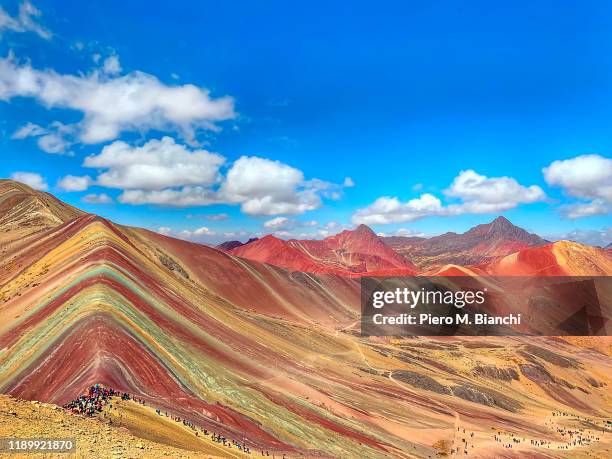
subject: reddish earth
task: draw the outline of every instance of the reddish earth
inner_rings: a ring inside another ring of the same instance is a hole
[[[394,272],[398,275],[410,275],[416,272],[415,266],[407,259],[382,242],[380,238],[369,228],[365,225],[361,225],[354,230],[348,230],[322,240],[292,240],[286,241],[270,235],[253,242],[235,248],[229,251],[234,255],[252,260],[271,264],[295,271],[318,273],[330,273],[344,275],[359,275],[377,273],[383,275]]]
[[[383,238],[383,240],[400,253],[410,257],[422,270],[436,269],[448,264],[463,265],[472,265],[490,261],[502,256],[530,247],[545,245],[547,241],[514,225],[504,217],[499,217],[489,223],[479,225],[461,234],[451,232],[430,238],[396,237]]]
[[[612,274],[612,257],[603,249],[568,241],[559,241],[538,247],[525,249],[513,254],[508,255],[482,267],[489,274],[495,275],[530,276],[608,276]]]
[[[153,411],[153,406],[250,446],[255,451],[267,450],[279,455],[361,458],[451,456],[465,446],[473,457],[508,457],[508,450],[494,438],[498,431],[508,444],[514,436],[526,439],[513,449],[527,457],[604,457],[612,442],[604,424],[612,415],[608,391],[612,380],[609,338],[584,341],[514,337],[364,338],[359,336],[359,280],[352,277],[370,273],[414,273],[414,266],[364,226],[321,241],[255,241],[237,249],[260,256],[265,263],[143,230],[122,226],[64,205],[53,197],[7,180],[0,183],[0,306],[0,393],[57,404],[75,398],[90,384],[101,383],[146,399],[146,410],[130,402],[107,414],[130,431],[116,435],[116,424],[100,426],[62,411],[55,417],[46,416],[54,408],[24,405],[24,401],[0,398],[0,419],[0,436],[75,432],[89,448],[79,453],[106,456],[112,442],[144,437],[142,455],[129,445],[125,455],[150,457],[157,443],[165,446],[222,455],[210,444],[200,444]],[[600,249],[564,242],[529,248],[478,266],[445,266],[448,274],[612,274],[609,257]],[[585,435],[599,435],[584,446],[575,446],[558,428],[582,428]],[[269,263],[268,256],[301,267],[286,269]],[[81,429],[96,433],[96,442],[88,441]],[[551,448],[533,446],[535,439],[550,442]],[[554,416],[554,412],[571,413],[566,420]]]

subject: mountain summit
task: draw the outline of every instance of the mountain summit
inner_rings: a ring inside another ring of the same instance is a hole
[[[523,229],[513,224],[506,217],[500,216],[487,224],[483,224],[475,226],[462,235],[467,240],[473,238],[481,238],[489,240],[504,240],[521,241],[531,246],[546,244],[545,240],[535,234],[530,233]]]
[[[461,234],[450,232],[427,239],[406,238],[402,240],[396,237],[389,239],[396,251],[407,256],[423,269],[437,268],[447,264],[468,265],[481,263],[516,252],[525,248],[541,246],[547,244],[546,240],[513,224],[506,217],[500,216],[489,223],[478,225]]]
[[[249,259],[279,266],[292,270],[319,273],[331,273],[349,275],[371,274],[376,272],[403,275],[414,274],[415,266],[407,259],[382,242],[380,238],[368,227],[363,224],[352,230],[346,230],[336,235],[320,240],[291,240],[287,241],[271,236],[267,236],[251,243],[231,249],[229,253]]]

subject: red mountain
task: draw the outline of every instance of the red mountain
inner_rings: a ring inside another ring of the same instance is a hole
[[[226,241],[214,247],[216,248],[223,251],[228,252],[231,250],[250,243],[257,240],[257,238],[250,238],[246,243],[242,243],[241,241],[236,240]]]
[[[603,249],[569,241],[559,241],[542,246],[525,249],[498,259],[482,268],[489,274],[500,276],[607,276],[612,273],[612,257]]]
[[[407,259],[396,252],[382,241],[371,229],[364,225],[362,225],[351,231],[347,230],[322,240],[282,240],[271,235],[245,245],[229,250],[232,254],[248,259],[272,264],[292,270],[317,273],[331,273],[347,275],[379,274],[396,274],[410,275],[416,272],[415,266]]]
[[[518,251],[526,248],[545,245],[547,241],[512,224],[509,220],[501,216],[487,224],[481,224],[461,234],[450,232],[429,239],[415,238],[382,238],[385,242],[395,249],[398,253],[408,255],[420,267],[424,269],[438,268],[448,264],[464,265],[480,264]]]

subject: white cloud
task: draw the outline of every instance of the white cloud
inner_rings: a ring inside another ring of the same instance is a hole
[[[74,126],[78,140],[87,143],[96,143],[112,140],[125,131],[147,131],[153,129],[165,131],[177,130],[189,141],[193,140],[197,129],[218,129],[215,123],[236,117],[233,98],[227,96],[212,99],[208,90],[190,84],[169,86],[162,83],[155,76],[142,72],[132,72],[126,75],[110,75],[103,71],[95,70],[88,74],[71,75],[58,73],[52,70],[37,70],[28,63],[20,64],[11,55],[0,60],[0,100],[9,101],[15,97],[32,97],[48,108],[59,108],[76,110],[83,114],[82,120]],[[115,64],[107,60],[109,70],[116,70]]]
[[[567,205],[561,208],[568,218],[576,218],[595,215],[602,215],[610,213],[612,209],[612,160],[599,155],[591,154],[578,156],[567,160],[556,160],[543,170],[545,180],[551,186],[559,186],[570,196],[589,201]]]
[[[218,198],[216,193],[212,189],[200,186],[186,186],[179,189],[149,190],[126,190],[119,196],[118,200],[122,203],[137,205],[152,204],[157,205],[177,207],[188,207],[203,206],[223,203]]]
[[[276,217],[263,223],[263,226],[268,229],[275,230],[285,230],[290,229],[295,227],[295,221],[291,220],[286,217]]]
[[[426,193],[417,198],[402,203],[397,197],[383,197],[379,198],[371,205],[363,209],[358,210],[353,216],[352,221],[356,224],[364,224],[368,225],[407,222],[434,215],[441,215],[449,211],[442,206],[441,201],[436,197],[430,194]]]
[[[451,185],[444,193],[451,198],[457,198],[462,201],[458,204],[443,205],[439,198],[429,193],[423,194],[419,197],[402,203],[397,197],[380,197],[371,205],[355,212],[352,219],[353,223],[360,224],[383,224],[408,222],[431,216],[449,216],[470,213],[476,214],[500,212],[513,208],[523,203],[530,203],[543,200],[545,195],[542,189],[535,185],[527,187],[520,185],[515,179],[508,177],[497,177],[489,178],[479,174],[472,170],[463,170],[453,181]]]
[[[201,227],[192,232],[195,236],[212,235],[216,234],[215,232],[211,230],[207,227]]]
[[[63,190],[71,192],[74,191],[83,191],[87,189],[93,182],[90,176],[81,176],[67,175],[61,179],[58,183],[59,188]]]
[[[219,169],[225,160],[222,156],[203,150],[191,150],[187,147],[176,143],[171,137],[164,137],[160,140],[151,140],[139,147],[133,147],[122,141],[116,141],[102,149],[100,154],[87,157],[83,163],[84,167],[100,169],[107,169],[97,177],[97,183],[103,186],[113,188],[149,190],[159,190],[170,187],[194,185],[211,185],[219,181]]]
[[[100,193],[102,194],[89,194],[83,197],[81,201],[92,204],[109,204],[113,202],[113,199],[108,195],[104,193]]]
[[[344,179],[343,186],[348,188],[349,187],[354,187],[355,185],[355,184],[351,177],[347,177]]]
[[[20,32],[33,32],[39,35],[40,37],[49,40],[53,34],[39,24],[36,21],[42,14],[32,3],[26,0],[20,4],[17,17],[11,17],[0,5],[0,34],[5,31]]]
[[[195,242],[210,244],[220,240],[219,236],[217,232],[207,227],[201,227],[194,230],[185,229],[183,230],[177,230],[170,227],[163,226],[158,228],[157,227],[157,232],[164,235],[184,240]]]
[[[597,199],[587,203],[565,205],[561,207],[561,210],[566,217],[572,219],[600,215],[610,214],[611,208],[610,204],[601,199]]]
[[[233,163],[220,190],[220,194],[228,203],[241,203],[241,210],[245,213],[252,215],[277,215],[282,214],[293,215],[316,209],[321,206],[321,199],[316,189],[305,183],[303,173],[299,170],[280,162],[262,158],[243,156]]]
[[[13,139],[24,139],[30,137],[38,137],[37,144],[44,151],[53,154],[65,154],[67,149],[72,143],[65,138],[73,132],[73,126],[67,126],[57,121],[52,123],[50,128],[46,128],[30,122],[18,129],[12,136]]]
[[[274,234],[279,235],[279,233],[284,232],[281,236],[286,236],[290,235],[290,231],[294,230],[298,228],[313,228],[318,226],[318,222],[314,220],[308,221],[301,221],[284,217],[275,217],[263,223],[263,227],[274,232]],[[304,232],[299,234],[294,236],[300,236],[304,235]]]
[[[103,72],[108,75],[116,75],[121,73],[122,69],[119,61],[119,57],[116,55],[111,55],[104,60],[103,67]]]
[[[220,155],[203,150],[193,150],[169,137],[165,137],[160,140],[151,140],[141,146],[132,146],[122,141],[116,141],[104,147],[100,153],[86,158],[82,166],[98,169],[95,185],[124,190],[118,198],[119,202],[138,205],[147,204],[182,207],[204,206],[214,204],[239,204],[243,212],[252,215],[294,215],[318,208],[322,205],[322,198],[337,199],[342,192],[344,186],[317,179],[305,180],[302,171],[280,162],[263,158],[242,156],[232,164],[224,177],[220,171],[226,160]]]
[[[545,194],[539,186],[533,185],[526,187],[519,184],[513,177],[497,177],[489,178],[479,174],[472,170],[464,170],[454,179],[451,185],[444,193],[448,196],[455,197],[462,200],[461,213],[488,213],[505,211],[524,203],[531,203],[545,199]]]
[[[19,171],[21,172],[16,172],[11,175],[12,179],[25,184],[37,190],[45,191],[49,188],[45,180],[41,175],[37,173],[27,172],[23,172]]]
[[[17,130],[12,136],[13,139],[23,139],[29,137],[33,137],[43,135],[48,131],[46,129],[34,123],[29,122]]]

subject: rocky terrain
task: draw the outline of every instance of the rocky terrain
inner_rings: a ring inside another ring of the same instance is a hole
[[[352,231],[347,230],[322,240],[292,240],[286,241],[270,235],[252,242],[232,248],[229,252],[234,255],[252,260],[271,264],[292,270],[305,272],[338,274],[348,276],[353,275],[357,276],[366,274],[384,275],[388,274],[409,275],[416,273],[416,268],[409,260],[386,245],[381,240],[371,229],[364,225],[361,225]]]
[[[450,264],[461,265],[476,265],[531,247],[536,247],[548,244],[545,240],[514,225],[504,217],[499,217],[487,224],[481,224],[461,234],[451,232],[429,238],[400,237],[396,236],[381,238],[398,252],[410,258],[422,271],[434,269]]]
[[[340,270],[317,274],[294,271],[140,229],[121,226],[97,216],[75,211],[51,197],[10,181],[0,182],[0,208],[6,213],[36,203],[36,224],[20,225],[32,220],[30,212],[13,213],[0,238],[0,395],[0,436],[74,435],[79,441],[79,456],[164,457],[231,456],[236,452],[201,438],[164,414],[250,446],[254,457],[264,451],[276,456],[367,457],[514,457],[518,451],[526,457],[606,457],[612,447],[610,385],[612,381],[612,341],[606,337],[566,338],[470,337],[392,339],[359,337],[359,279],[347,274],[348,263]],[[119,401],[89,419],[50,405],[63,405],[98,383],[132,394],[145,402]],[[554,246],[546,251],[565,272],[600,272],[611,275],[607,260],[579,245]],[[356,239],[349,232],[325,244],[325,263],[333,263],[328,248],[361,255],[367,266],[377,243],[367,234]],[[460,269],[476,271],[520,262],[521,272],[543,272],[540,257],[519,255],[504,262]],[[404,259],[384,255],[385,263]]]

